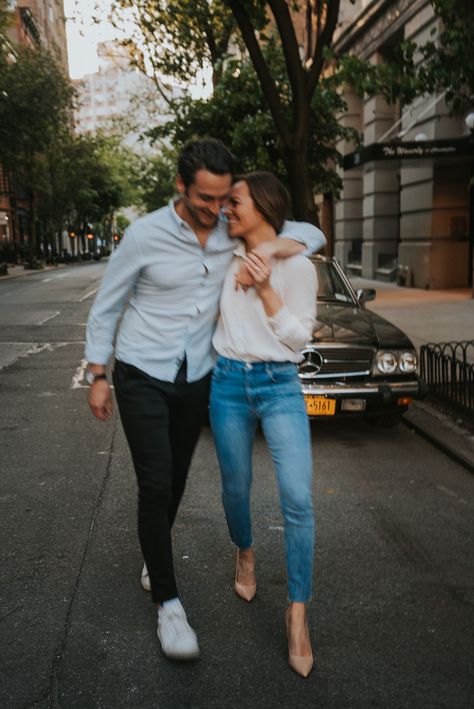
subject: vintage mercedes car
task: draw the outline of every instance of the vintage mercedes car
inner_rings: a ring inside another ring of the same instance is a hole
[[[365,308],[365,303],[376,298],[374,289],[354,290],[336,259],[315,255],[312,259],[317,270],[319,284],[317,310],[317,320],[312,340],[302,350],[305,359],[298,365],[299,375],[309,418],[363,415],[368,421],[388,426],[397,424],[413,399],[423,397],[423,385],[417,374],[418,360],[414,345],[402,331],[382,317]]]

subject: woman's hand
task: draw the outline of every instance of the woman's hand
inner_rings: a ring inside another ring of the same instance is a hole
[[[245,263],[254,281],[254,287],[262,302],[266,315],[272,317],[280,310],[283,305],[281,298],[271,285],[270,280],[272,269],[270,258],[250,252],[245,259]]]
[[[272,270],[270,258],[262,255],[258,255],[250,251],[245,258],[244,261],[249,273],[253,280],[253,285],[259,293],[271,287],[270,284],[270,277]]]

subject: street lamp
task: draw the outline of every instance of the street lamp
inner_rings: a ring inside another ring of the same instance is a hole
[[[474,160],[471,158],[469,186],[469,252],[468,261],[470,270],[469,277],[469,285],[474,288],[474,204]],[[471,146],[474,142],[474,111],[472,111],[465,117],[465,123],[470,133],[470,138]]]

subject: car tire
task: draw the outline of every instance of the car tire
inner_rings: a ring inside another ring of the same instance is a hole
[[[383,428],[389,428],[394,427],[400,423],[402,417],[401,413],[396,412],[388,414],[375,416],[367,416],[366,421],[371,425],[377,426]]]

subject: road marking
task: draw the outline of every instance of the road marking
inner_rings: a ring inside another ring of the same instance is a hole
[[[53,314],[45,318],[45,319],[38,323],[39,327],[43,325],[50,320],[56,317],[60,314],[60,311],[58,311]]]
[[[78,302],[82,302],[87,299],[93,295],[98,291],[98,287],[94,289],[87,293],[78,300]]]
[[[85,370],[87,365],[87,359],[82,359],[80,364],[72,378],[71,389],[87,388],[87,386],[82,384],[82,381],[84,381]]]
[[[441,485],[436,485],[437,489],[464,504],[468,504],[466,500],[460,497],[455,493],[453,491],[446,487]]]
[[[51,281],[53,279],[51,278],[45,278],[47,279],[42,279],[43,284],[44,283],[47,283]]]

